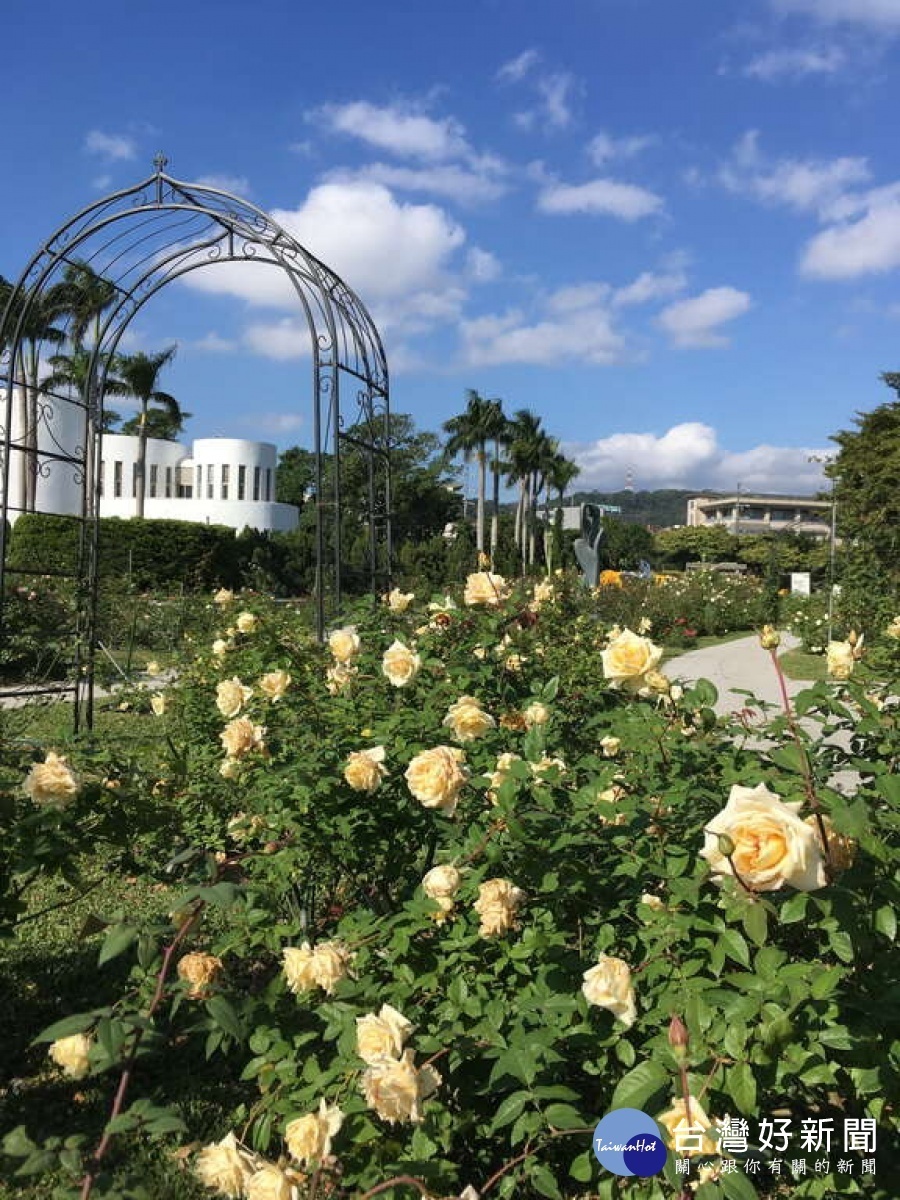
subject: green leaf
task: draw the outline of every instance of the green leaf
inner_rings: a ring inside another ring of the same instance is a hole
[[[83,1032],[92,1026],[97,1018],[97,1012],[88,1012],[72,1015],[54,1023],[45,1029],[33,1039],[33,1044],[48,1042],[52,1042],[64,1037]]]
[[[895,941],[897,932],[897,920],[895,911],[892,906],[886,905],[877,910],[875,917],[875,926],[876,930],[885,936],[891,942]]]
[[[757,1092],[756,1081],[749,1063],[743,1062],[734,1065],[728,1069],[726,1080],[729,1092],[740,1111],[746,1115],[754,1115],[756,1111]]]
[[[495,1131],[514,1121],[523,1110],[530,1097],[528,1091],[520,1091],[507,1096],[500,1105],[494,1117],[492,1127]]]
[[[779,916],[782,924],[790,924],[803,920],[806,914],[808,899],[808,893],[801,891],[797,891],[786,900],[779,910]]]
[[[854,956],[853,945],[849,935],[844,930],[836,929],[831,929],[828,934],[829,944],[838,958],[847,963],[852,963]]]
[[[719,1182],[722,1191],[727,1200],[758,1200],[758,1193],[741,1169],[736,1172],[721,1175]]]
[[[693,697],[699,705],[706,707],[713,708],[718,700],[718,692],[716,688],[709,680],[701,678],[696,683],[692,691]]]
[[[544,1164],[536,1163],[531,1167],[530,1176],[532,1185],[538,1193],[553,1200],[562,1200],[562,1195],[551,1171]]]
[[[776,765],[789,772],[803,774],[807,765],[806,754],[795,744],[791,744],[771,750],[768,756]]]
[[[38,1148],[27,1134],[26,1126],[18,1126],[3,1137],[2,1144],[3,1154],[17,1158],[24,1158]]]
[[[727,928],[719,932],[719,937],[723,944],[726,952],[729,957],[746,967],[750,965],[749,951],[745,940],[735,929]]]
[[[138,932],[137,928],[128,924],[120,924],[112,927],[105,939],[98,958],[99,967],[123,953],[137,938]]]
[[[556,1103],[548,1106],[544,1114],[547,1121],[552,1127],[562,1130],[581,1128],[585,1127],[587,1123],[580,1113],[571,1105],[560,1103]]]
[[[584,1151],[577,1156],[573,1161],[569,1169],[569,1173],[571,1177],[580,1182],[588,1182],[592,1179],[594,1172],[594,1157],[592,1151]]]
[[[540,699],[548,703],[554,701],[557,696],[559,688],[559,676],[554,676],[545,684],[540,694]]]
[[[609,1108],[631,1108],[642,1109],[645,1102],[656,1092],[662,1089],[669,1082],[670,1074],[658,1063],[649,1060],[640,1064],[624,1075],[615,1088]]]
[[[244,1031],[243,1026],[233,1006],[224,996],[217,995],[210,998],[206,1003],[206,1009],[216,1024],[226,1033],[239,1042],[244,1039]]]
[[[743,916],[743,923],[746,933],[756,945],[764,945],[767,939],[768,927],[766,910],[761,902],[754,902],[748,907]]]

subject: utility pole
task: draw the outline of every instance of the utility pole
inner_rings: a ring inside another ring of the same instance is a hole
[[[733,518],[733,535],[738,537],[740,526],[740,516],[741,482],[737,482],[737,488],[736,499]]]

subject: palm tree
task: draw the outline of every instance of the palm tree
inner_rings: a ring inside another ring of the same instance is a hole
[[[91,347],[96,349],[101,333],[101,320],[103,313],[115,303],[118,295],[116,287],[111,281],[100,275],[87,263],[81,260],[76,260],[67,266],[58,289],[59,296],[70,318],[69,337],[75,347],[83,346],[87,332],[92,327]]]
[[[554,520],[553,541],[554,553],[561,556],[562,545],[563,508],[566,489],[580,473],[580,468],[576,462],[566,458],[562,453],[556,453],[549,463],[546,478],[548,490],[551,489],[557,493],[559,501]],[[550,564],[548,556],[548,569]]]
[[[147,437],[147,407],[152,404],[164,408],[174,422],[180,422],[183,418],[179,404],[171,394],[159,390],[157,386],[160,373],[174,358],[178,346],[173,345],[153,356],[140,352],[120,357],[115,364],[116,373],[125,386],[127,393],[137,398],[140,403],[140,417],[138,429],[139,446],[136,467],[137,495],[136,515],[141,518],[144,514]]]
[[[506,433],[507,454],[506,465],[506,475],[509,482],[518,485],[519,491],[515,522],[515,544],[520,549],[523,574],[527,561],[528,528],[530,515],[533,509],[532,501],[535,473],[540,463],[544,443],[547,436],[541,426],[541,419],[530,410],[522,409],[515,413]]]
[[[479,552],[484,552],[485,508],[487,462],[487,443],[499,436],[505,425],[502,416],[502,407],[499,401],[486,399],[473,389],[467,389],[467,406],[464,412],[444,423],[443,429],[449,435],[444,454],[449,459],[461,454],[467,463],[475,456],[479,466],[476,524],[476,544]]]

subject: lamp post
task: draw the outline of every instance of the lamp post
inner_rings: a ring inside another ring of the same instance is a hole
[[[740,511],[741,489],[741,482],[737,482],[737,486],[736,499],[733,518],[733,535],[738,536],[740,528]]]
[[[828,604],[827,616],[828,626],[828,641],[832,641],[834,616],[835,572],[836,544],[836,516],[837,512],[835,488],[835,480],[832,476],[830,491],[830,530],[829,549]],[[811,455],[807,461],[825,465],[833,463],[836,459],[831,455]]]

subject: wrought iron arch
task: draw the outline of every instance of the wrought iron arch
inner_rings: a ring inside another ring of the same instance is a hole
[[[157,156],[155,173],[140,183],[96,201],[64,223],[36,253],[0,307],[0,578],[0,651],[8,641],[10,586],[34,564],[10,561],[10,523],[23,512],[73,508],[80,532],[76,562],[39,565],[41,573],[73,578],[75,602],[66,680],[34,686],[29,690],[73,696],[75,729],[92,726],[99,573],[98,553],[102,434],[106,381],[122,337],[141,308],[165,286],[201,268],[237,262],[278,269],[286,277],[308,330],[312,376],[312,405],[315,464],[316,614],[318,635],[323,638],[327,619],[339,611],[342,597],[341,461],[344,442],[364,451],[368,465],[368,545],[370,585],[376,593],[389,585],[392,563],[389,376],[386,358],[377,328],[359,297],[340,277],[258,206],[210,185],[180,181],[165,173],[166,159]],[[73,342],[78,297],[70,268],[85,265],[108,289],[107,301],[97,315],[79,386],[50,391],[40,385],[39,365],[53,343]],[[0,684],[0,697],[22,691],[21,686]]]

